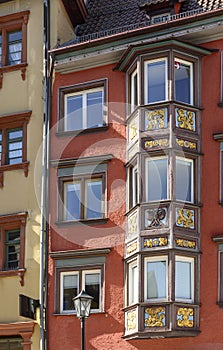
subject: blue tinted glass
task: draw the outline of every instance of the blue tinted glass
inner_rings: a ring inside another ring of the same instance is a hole
[[[186,299],[190,299],[192,298],[191,291],[191,264],[190,262],[182,261],[176,261],[175,283],[175,297],[177,298]]]
[[[159,298],[163,299],[166,298],[166,262],[165,260],[163,261],[151,261],[147,263],[147,299],[154,299]]]
[[[176,161],[176,199],[184,201],[192,202],[193,198],[192,197],[192,177],[191,179],[192,173],[192,164],[190,161],[178,159]]]
[[[166,100],[166,76],[165,78],[166,62],[164,61],[156,61],[158,62],[154,62],[148,63],[147,67],[147,71],[148,75],[147,78],[148,90],[147,103],[149,103]]]
[[[22,63],[21,62],[22,42],[22,32],[20,31],[15,31],[17,32],[12,32],[8,34],[8,65],[13,65]]]
[[[174,71],[175,75],[175,92],[176,100],[179,101],[184,102],[189,104],[192,103],[191,98],[191,66],[181,62],[175,62],[175,67]]]
[[[147,167],[148,175],[147,183],[148,185],[148,191],[147,195],[148,201],[164,200],[167,199],[167,158],[159,159],[157,159],[153,158],[155,159],[150,159],[148,162],[148,169]]]
[[[102,181],[100,180],[94,180],[90,181],[86,181],[86,192],[87,200],[86,207],[87,212],[86,216],[87,219],[96,218],[101,218],[102,216]]]
[[[93,127],[102,126],[103,122],[102,99],[102,91],[97,91],[99,92],[92,92],[87,94],[87,128]]]
[[[23,134],[23,131],[21,130],[16,130],[14,131],[9,131],[9,139],[11,140],[19,138],[22,138]]]
[[[8,41],[10,42],[21,41],[22,39],[22,33],[21,31],[17,31],[15,32],[10,32],[8,35]]]
[[[65,184],[65,196],[66,200],[65,205],[65,220],[79,220],[80,218],[80,204],[81,202],[80,197],[81,193],[80,188],[80,183],[68,183],[70,184]]]
[[[79,130],[83,129],[83,116],[82,118],[83,110],[83,96],[81,95],[73,95],[75,96],[71,96],[67,97],[67,110],[65,118],[66,119],[65,124],[65,131]]]

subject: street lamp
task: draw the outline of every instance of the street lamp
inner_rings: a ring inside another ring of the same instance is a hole
[[[91,304],[91,303],[93,299],[94,298],[89,295],[83,290],[74,298],[73,298],[75,310],[76,310],[77,316],[80,319],[81,323],[81,350],[85,350],[85,318],[89,317]]]

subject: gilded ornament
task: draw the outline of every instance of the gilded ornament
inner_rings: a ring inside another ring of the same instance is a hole
[[[138,246],[138,245],[137,241],[133,242],[132,244],[128,245],[126,250],[127,254],[131,254],[133,252],[137,250]]]
[[[160,129],[162,129],[166,127],[165,124],[165,109],[161,109],[157,110],[153,110],[149,112],[146,112],[146,117],[148,121],[147,130]]]
[[[191,241],[183,239],[176,239],[176,245],[180,247],[195,249],[196,247],[196,243],[195,241]]]
[[[187,327],[192,328],[194,325],[194,312],[193,308],[179,308],[177,311],[177,326],[180,327]]]
[[[145,311],[145,326],[150,327],[164,327],[165,325],[165,308],[163,307],[158,307],[156,308],[146,308]]]
[[[149,149],[157,147],[168,147],[169,143],[168,139],[157,139],[159,140],[155,140],[145,141],[144,145],[145,149]]]
[[[194,112],[182,109],[181,110],[180,108],[176,110],[177,114],[178,127],[192,131],[195,131],[195,114]]]
[[[168,239],[165,237],[160,237],[156,238],[146,239],[144,241],[144,247],[147,248],[159,247],[166,246],[168,243]]]
[[[132,141],[137,135],[137,127],[134,125],[130,125],[129,128],[129,140]]]
[[[128,220],[128,233],[131,235],[137,232],[137,213],[135,213],[135,214],[129,217]]]
[[[182,209],[177,209],[177,226],[180,226],[186,228],[194,229],[194,211],[192,210],[181,208]]]
[[[133,310],[127,313],[127,331],[134,330],[136,329],[136,310]]]
[[[188,140],[178,139],[177,137],[176,142],[180,147],[182,147],[187,148],[191,150],[197,149],[197,146],[195,142],[187,141]]]

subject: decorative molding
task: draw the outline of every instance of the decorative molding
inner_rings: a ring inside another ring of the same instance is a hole
[[[176,240],[175,241],[177,246],[180,247],[185,248],[196,249],[196,243],[195,241],[185,240],[187,239],[176,238]]]
[[[126,254],[129,255],[136,251],[137,251],[138,247],[138,243],[139,242],[135,241],[127,245],[126,250]]]
[[[127,332],[137,330],[137,310],[135,309],[133,310],[129,310],[131,311],[126,312],[126,328]]]
[[[177,311],[177,325],[178,327],[193,328],[194,326],[194,309],[192,308],[188,308],[184,307],[182,308],[178,308]]]
[[[165,108],[161,109],[151,110],[145,111],[145,130],[152,131],[150,130],[155,130],[167,128],[167,108]]]
[[[161,148],[165,148],[169,146],[169,140],[166,138],[161,139],[147,140],[143,141],[144,148],[147,150],[154,148],[158,148],[157,147]]]
[[[197,144],[198,143],[187,140],[176,138],[176,144],[181,147],[184,148],[191,150],[197,150]]]
[[[167,222],[167,208],[152,208],[154,209],[149,209],[145,211],[146,228],[161,227],[162,227],[166,226]]]
[[[102,163],[107,162],[113,159],[114,156],[112,154],[109,154],[105,155],[99,155],[86,157],[74,158],[67,158],[56,160],[51,160],[51,165],[54,167],[62,167],[77,166],[82,165],[88,163]]]
[[[144,248],[149,248],[160,247],[167,246],[168,244],[168,238],[166,237],[155,237],[157,238],[144,239]]]
[[[176,108],[175,112],[176,114],[176,126],[179,128],[184,129],[195,132],[196,130],[196,119],[195,112],[188,110],[180,108]]]
[[[194,210],[181,208],[177,208],[176,211],[176,224],[179,228],[180,227],[191,229],[194,229],[195,227],[194,217],[195,213]]]

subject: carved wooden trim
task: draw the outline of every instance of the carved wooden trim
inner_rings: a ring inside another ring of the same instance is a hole
[[[32,345],[31,338],[32,337],[34,330],[34,322],[19,322],[17,323],[12,323],[4,324],[0,324],[0,336],[8,336],[8,337],[12,336],[17,335],[21,336],[23,341],[22,340],[23,349],[26,350],[31,350],[31,343]]]

